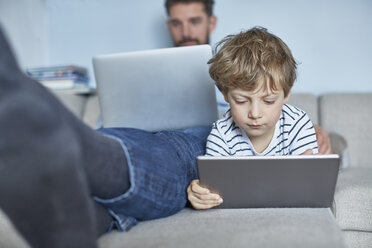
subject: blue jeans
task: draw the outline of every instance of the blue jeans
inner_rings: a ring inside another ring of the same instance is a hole
[[[210,127],[198,127],[186,129],[181,131],[164,131],[152,133],[141,130],[129,128],[104,128],[97,130],[101,133],[116,140],[121,144],[127,159],[129,170],[131,186],[129,190],[120,196],[110,199],[102,199],[94,196],[94,199],[106,207],[115,220],[111,225],[110,229],[115,227],[122,231],[127,231],[139,221],[148,220],[164,217],[174,214],[183,209],[187,202],[187,187],[192,180],[198,178],[196,164],[196,157],[205,154],[206,139],[210,132]]]

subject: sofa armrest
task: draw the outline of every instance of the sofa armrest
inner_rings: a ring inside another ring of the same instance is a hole
[[[86,124],[95,129],[101,127],[102,122],[101,117],[101,113],[99,99],[97,94],[93,94],[88,97],[86,102],[85,109],[84,113],[83,114],[82,119]]]
[[[340,157],[340,170],[347,168],[349,165],[348,145],[346,140],[343,136],[339,134],[334,132],[331,132],[329,133],[331,145],[332,147],[333,153],[338,154]]]

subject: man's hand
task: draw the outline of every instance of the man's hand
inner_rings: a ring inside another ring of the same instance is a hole
[[[318,144],[318,150],[320,154],[330,154],[332,153],[332,149],[330,140],[328,132],[317,125],[314,125],[315,133],[316,131],[316,136]]]
[[[200,185],[199,180],[193,180],[190,184],[187,189],[188,197],[188,199],[194,208],[199,210],[203,209],[207,209],[220,205],[223,201],[221,197],[217,194],[215,194],[211,193],[208,189],[201,186]]]

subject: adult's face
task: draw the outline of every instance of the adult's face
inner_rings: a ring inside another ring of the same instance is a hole
[[[172,37],[175,46],[185,46],[203,44],[209,44],[209,34],[213,32],[215,28],[216,24],[216,16],[210,16],[209,18],[204,9],[203,3],[197,2],[192,3],[177,3],[170,7],[169,12],[169,18],[167,23],[169,31]]]

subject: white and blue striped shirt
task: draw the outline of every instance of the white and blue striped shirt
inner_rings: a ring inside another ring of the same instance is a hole
[[[275,129],[273,137],[267,148],[261,153],[256,152],[249,138],[243,129],[236,125],[231,115],[230,110],[227,111],[223,119],[221,119],[214,123],[210,134],[207,139],[206,154],[208,156],[248,156],[261,155],[265,156],[284,155],[299,155],[308,150],[312,150],[313,154],[318,153],[318,148],[315,131],[312,123],[307,114],[303,111],[295,107],[285,103],[282,108],[281,114],[279,119],[275,126]]]

